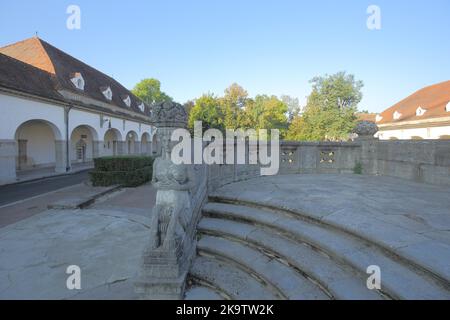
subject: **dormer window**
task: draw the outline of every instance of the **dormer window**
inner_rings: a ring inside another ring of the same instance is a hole
[[[426,112],[427,110],[419,106],[416,111],[416,116],[423,116]]]
[[[84,90],[85,83],[84,79],[81,74],[82,73],[74,73],[73,75],[72,73],[71,81],[77,89],[82,90]]]
[[[131,106],[131,100],[130,96],[126,95],[128,96],[123,96],[122,99],[126,106],[129,107]]]
[[[450,102],[448,102],[448,104],[446,106],[446,112],[450,112]]]
[[[138,105],[139,109],[143,112],[145,112],[145,107],[144,103],[142,103]]]
[[[383,118],[381,115],[376,115],[376,122],[380,122]]]
[[[395,113],[393,115],[393,119],[396,120],[400,119],[402,115],[402,114],[397,111],[395,111]]]
[[[112,99],[113,94],[111,89],[108,85],[108,87],[102,87],[101,90],[106,99],[111,101]]]

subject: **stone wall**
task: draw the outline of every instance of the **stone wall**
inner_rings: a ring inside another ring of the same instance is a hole
[[[374,174],[397,177],[419,182],[437,185],[450,185],[450,141],[440,140],[422,140],[418,141],[412,140],[407,140],[403,141],[378,141],[370,148],[372,149],[369,157],[372,161],[364,171],[369,174]]]
[[[280,147],[280,167],[279,174],[300,174],[304,173],[327,174],[354,173],[358,166],[361,165],[362,173],[369,175],[383,175],[397,177],[423,183],[438,185],[450,185],[450,141],[440,140],[429,140],[417,141],[413,140],[397,141],[381,141],[371,138],[361,138],[351,142],[296,142],[282,141]],[[208,166],[208,186],[210,190],[214,190],[223,185],[260,176],[260,165],[231,165],[225,164]],[[226,153],[224,147],[224,158]]]

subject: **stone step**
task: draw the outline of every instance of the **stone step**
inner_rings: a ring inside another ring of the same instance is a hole
[[[231,299],[240,300],[256,299],[261,300],[278,300],[282,297],[275,288],[271,288],[243,270],[231,264],[206,256],[197,256],[191,267],[189,277],[193,279],[195,283],[205,283],[223,293],[223,295]],[[200,294],[196,296],[202,298]],[[207,298],[209,295],[205,295]]]
[[[238,265],[248,273],[255,275],[269,285],[277,288],[284,298],[294,300],[318,300],[329,299],[322,289],[311,281],[300,274],[295,270],[274,257],[270,257],[266,254],[258,251],[246,245],[233,240],[224,238],[204,235],[198,242],[197,248],[200,255],[204,253],[233,264]]]
[[[335,260],[352,267],[361,274],[365,274],[368,267],[374,265],[379,266],[381,270],[382,291],[392,298],[399,299],[450,299],[450,293],[443,284],[434,277],[406,263],[382,248],[350,234],[313,221],[302,219],[297,215],[266,208],[259,208],[235,204],[211,202],[204,206],[203,211],[205,216],[222,219],[237,220],[274,229],[288,237],[307,244],[327,254]]]
[[[237,196],[225,191],[220,194],[214,194],[210,196],[210,200],[239,204],[249,207],[256,207],[271,208],[277,211],[289,213],[305,219],[311,220],[331,228],[337,229],[365,240],[377,246],[406,261],[405,262],[437,279],[450,292],[450,246],[446,232],[448,223],[448,215],[439,210],[440,214],[429,214],[423,216],[414,214],[415,208],[407,205],[396,214],[389,213],[385,214],[370,206],[366,207],[360,203],[353,203],[343,204],[344,200],[340,199],[342,209],[330,208],[330,202],[324,200],[323,205],[306,199],[306,203],[296,201],[293,195],[281,201],[276,197],[256,200],[249,195],[242,192]],[[404,213],[409,211],[411,215]]]
[[[185,300],[224,300],[224,298],[212,289],[209,288],[204,286],[193,286],[186,291],[185,296]]]
[[[269,252],[273,256],[277,256],[286,261],[300,272],[321,285],[333,298],[351,300],[363,299],[367,300],[382,299],[382,295],[374,291],[368,289],[366,285],[366,279],[360,274],[356,274],[353,269],[347,268],[340,263],[331,259],[318,251],[303,243],[291,240],[276,233],[275,229],[270,229],[229,220],[209,218],[203,218],[199,224],[198,229],[199,232],[215,236],[231,237],[250,244],[256,248],[265,252]]]

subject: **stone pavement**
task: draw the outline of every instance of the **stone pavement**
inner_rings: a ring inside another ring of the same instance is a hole
[[[134,189],[125,189],[103,197],[99,202],[84,210],[51,210],[43,211],[19,222],[0,228],[0,299],[134,299],[133,279],[139,267],[142,253],[146,240],[151,213],[153,187],[149,184]],[[66,286],[67,275],[66,268],[70,265],[78,265],[81,269],[81,290],[68,290]],[[32,205],[43,206],[54,199],[61,199],[61,193],[35,200]],[[21,212],[18,207],[14,213]]]
[[[138,268],[148,229],[148,219],[141,216],[117,212],[97,210],[79,210],[69,211],[51,210],[4,228],[0,229],[0,299],[128,299],[134,297],[132,280]],[[81,290],[68,290],[66,286],[67,275],[66,270],[69,265],[78,265],[81,269]]]
[[[118,187],[93,187],[85,183],[81,183],[69,187],[63,188],[47,193],[42,194],[31,198],[16,202],[0,207],[0,228],[9,225],[45,211],[50,207],[57,208],[67,208],[69,207],[76,208],[80,206],[86,205],[100,196],[113,191]],[[39,184],[34,187],[39,189]]]

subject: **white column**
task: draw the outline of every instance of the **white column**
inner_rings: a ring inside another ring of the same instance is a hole
[[[59,173],[63,173],[66,172],[67,163],[66,158],[67,160],[66,145],[66,141],[64,140],[55,140],[55,172]],[[70,170],[70,162],[69,164],[69,172]]]
[[[0,184],[4,184],[16,181],[16,154],[17,146],[15,140],[0,140]]]

